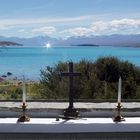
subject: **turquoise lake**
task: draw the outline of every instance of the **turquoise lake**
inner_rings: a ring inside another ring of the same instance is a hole
[[[52,66],[58,62],[59,61],[63,61],[72,60],[73,62],[77,62],[81,60],[82,59],[86,59],[95,61],[97,58],[105,56],[115,56],[122,60],[127,60],[131,62],[137,66],[140,66],[140,48],[128,47],[116,47],[110,46],[88,47],[84,47],[64,46],[62,47],[54,46],[50,48],[40,47],[34,46],[36,47],[25,46],[27,47],[10,47],[10,46],[6,48],[0,48],[0,75],[3,75],[9,72],[13,73],[14,76],[20,78],[23,74],[27,78],[35,80],[38,80],[40,76],[40,69],[44,69],[47,66]]]

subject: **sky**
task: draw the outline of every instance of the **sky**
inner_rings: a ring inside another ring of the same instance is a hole
[[[59,38],[67,38],[73,36],[86,36],[99,35],[122,34],[140,34],[140,0],[0,0],[0,36],[4,36],[11,37],[15,36],[18,37],[23,37],[28,38],[36,36],[49,36]]]

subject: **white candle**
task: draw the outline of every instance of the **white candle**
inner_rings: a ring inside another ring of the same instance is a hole
[[[121,101],[121,92],[122,80],[120,76],[118,86],[118,103],[122,102]]]
[[[22,100],[24,104],[26,101],[26,86],[25,77],[23,75],[22,88],[23,93],[22,96]]]

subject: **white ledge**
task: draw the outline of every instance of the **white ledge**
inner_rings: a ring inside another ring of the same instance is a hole
[[[31,118],[30,122],[21,123],[17,123],[17,118],[0,118],[0,133],[85,133],[104,132],[140,132],[140,118],[138,117],[134,117],[132,118],[125,118],[125,121],[117,123],[114,123],[112,119],[113,118],[84,118],[73,120],[63,120],[61,119],[58,121],[57,122],[55,118]]]

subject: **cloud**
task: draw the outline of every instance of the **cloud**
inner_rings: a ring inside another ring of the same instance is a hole
[[[21,29],[19,30],[17,31],[21,33],[25,32],[25,29]]]
[[[12,25],[8,25],[0,24],[0,30],[7,30],[13,28],[13,26]]]
[[[75,36],[83,36],[91,33],[91,29],[83,27],[78,27],[76,28],[68,29],[61,32],[60,31],[61,34],[66,33],[68,33]]]
[[[0,27],[4,27],[2,26],[6,27],[10,26],[14,27],[19,26],[31,26],[35,25],[48,24],[59,24],[57,23],[65,24],[69,24],[74,22],[83,21],[91,18],[91,16],[89,15],[87,16],[72,17],[56,18],[39,18],[35,19],[37,18],[33,19],[32,18],[28,19],[1,19],[0,22]]]
[[[140,27],[140,20],[130,19],[123,19],[119,20],[114,20],[106,22],[100,21],[93,23],[91,26],[92,31],[95,32],[110,31],[120,31],[127,30],[131,29],[138,28]]]
[[[24,33],[26,33],[27,35],[27,29],[29,34],[36,33],[40,34],[41,33],[49,35],[55,33],[53,34],[57,34],[56,36],[62,37],[67,36],[83,36],[96,35],[115,34],[137,34],[140,29],[140,19],[131,19],[127,18],[111,20],[108,21],[104,20],[97,20],[96,18],[96,14],[95,16],[91,15],[86,15],[88,16],[71,17],[57,18],[48,18],[28,19],[0,19],[0,30],[11,30]],[[18,29],[21,28],[21,30]],[[63,29],[64,27],[65,29],[65,30]],[[94,19],[94,23],[93,21]],[[61,32],[60,30],[61,28]]]
[[[86,36],[90,35],[94,35],[111,34],[118,33],[122,34],[125,33],[129,33],[136,34],[139,29],[140,31],[140,20],[138,19],[122,19],[118,20],[104,21],[99,21],[93,22],[90,26],[86,27],[79,27],[67,29],[59,33],[63,34],[67,34],[73,36],[71,35],[79,36],[88,35]]]
[[[42,33],[48,35],[52,34],[52,33],[56,32],[56,28],[52,26],[48,27],[44,27],[32,29],[32,32],[36,33],[34,32],[38,33]]]

